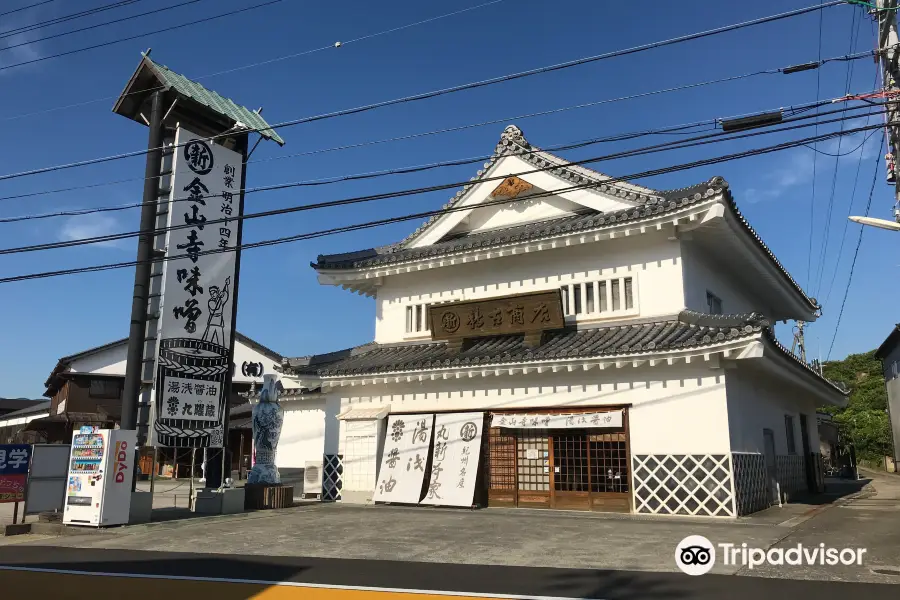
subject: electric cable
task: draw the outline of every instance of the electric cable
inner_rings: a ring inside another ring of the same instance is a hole
[[[119,1],[85,10],[67,15],[15,28],[0,31],[0,40],[5,38],[61,23],[78,19],[122,7],[139,2],[144,0],[119,0]]]
[[[530,195],[520,200],[556,195],[571,191],[612,184],[623,181],[661,175],[729,161],[781,151],[802,146],[805,143],[830,139],[840,134],[831,132],[822,135],[744,151],[636,173],[625,176],[596,181],[547,192]],[[314,232],[244,244],[239,247],[245,249],[274,245],[384,225],[471,209],[471,206],[456,206],[411,214]],[[236,251],[236,247],[232,248],[203,250],[196,253],[158,257],[143,261],[131,261],[29,274],[0,278],[0,284],[43,278],[108,270],[204,255]],[[519,200],[502,199],[494,201],[481,203],[478,208],[501,204],[511,204]],[[314,208],[311,204],[303,207],[294,207],[290,212]],[[846,136],[857,131],[845,132]],[[387,197],[397,197],[396,193]],[[243,215],[244,220],[251,215]],[[881,125],[867,127],[871,129]],[[590,161],[578,161],[583,164]],[[353,199],[356,203],[361,199]],[[262,216],[259,212],[255,216]]]
[[[838,315],[833,336],[826,357],[826,361],[830,359],[842,318],[851,286],[856,264],[864,233],[866,229],[866,225],[860,225],[858,238],[842,302]],[[876,155],[875,168],[869,196],[864,216],[868,216],[870,211],[876,182],[879,169],[878,168],[881,157]],[[883,146],[885,137],[883,133],[879,147]]]
[[[110,25],[174,9],[183,7],[200,1],[202,0],[186,0],[176,4],[133,15],[96,24],[76,29],[66,31],[52,35],[26,41],[0,48],[0,52],[13,49],[22,46],[66,36],[76,33],[96,29]]]
[[[319,186],[342,182],[413,173],[444,167],[479,163],[490,159],[492,155],[481,155],[473,157],[450,160],[420,165],[295,182],[274,184],[241,190],[235,192],[253,193],[299,187]],[[798,128],[792,127],[755,132],[748,134],[737,134],[723,131],[640,148],[623,151],[601,157],[596,160],[606,160],[639,156],[652,151],[693,147],[696,141],[713,138],[720,142],[772,133],[778,133]],[[143,206],[143,201],[127,204],[90,208],[76,209],[0,218],[0,224],[59,217],[67,217],[127,210]],[[513,156],[530,154],[535,151],[547,152],[574,149],[623,139],[622,134],[614,136],[595,138],[546,147],[540,150],[527,150],[509,153]],[[186,201],[205,200],[216,196],[203,194],[156,201],[158,205],[172,204]],[[813,118],[814,115],[789,118],[780,122],[781,125]],[[860,118],[860,116],[844,117],[821,122],[826,124],[844,121],[849,118]],[[844,113],[844,109],[818,113],[819,117],[839,112]],[[555,167],[548,167],[538,170],[520,173],[513,175],[522,175],[549,169]],[[856,108],[872,109],[871,105],[864,105]],[[457,187],[457,184],[447,184],[451,187]]]
[[[847,235],[848,226],[850,222],[849,218],[851,214],[859,181],[863,159],[863,152],[861,152],[857,163],[857,169],[851,194],[847,212],[847,218],[844,223],[844,227],[840,238],[841,242],[837,253],[837,257],[835,267],[829,284],[827,293],[825,295],[825,301],[820,305],[824,307],[828,305],[836,277],[840,264],[840,260]],[[878,83],[878,70],[876,67],[875,79],[874,77],[873,87]],[[868,125],[871,117],[866,117],[866,125]]]
[[[498,3],[505,0],[493,0],[484,3],[426,19],[348,40],[339,44],[332,44],[257,62],[212,73],[191,78],[195,81],[266,65],[285,60],[345,46],[362,40],[369,39],[422,24],[431,22]],[[0,117],[0,121],[12,120],[75,108],[128,96],[134,94],[142,93],[164,89],[162,86],[125,94],[102,97],[76,103],[48,108],[21,114]]]
[[[830,7],[844,4],[847,0],[833,0],[829,2],[712,29],[582,58],[496,77],[388,100],[287,121],[259,128],[244,128],[239,131],[244,134],[265,132],[287,127],[365,112],[390,106],[432,98],[461,91],[479,88],[592,63],[611,58],[639,53],[648,50],[712,36],[753,26],[782,20]],[[0,181],[49,172],[124,159],[129,157],[145,155],[166,148],[161,147],[123,153],[110,156],[29,170],[0,176]],[[212,141],[235,134],[228,132],[204,138],[204,141]],[[281,0],[270,0],[275,3]]]
[[[281,160],[369,146],[471,129],[511,121],[516,121],[601,105],[690,89],[763,75],[783,73],[791,67],[780,68],[752,72],[728,77],[655,90],[635,94],[524,114],[418,133],[307,151],[246,161],[243,165]],[[104,182],[4,196],[0,196],[0,201],[39,196],[107,186],[136,181],[145,181],[147,177],[134,177]],[[720,118],[676,126],[669,130],[643,130],[635,135],[651,135],[677,132],[677,129],[713,124],[724,119]],[[867,51],[856,55],[833,57],[821,60],[822,65],[832,62],[840,62],[873,56],[875,51]],[[795,114],[811,109],[801,105],[784,108]],[[156,179],[161,176],[151,176]]]
[[[841,149],[844,138],[839,136],[831,186],[831,190],[827,207],[826,214],[822,248],[817,269],[815,289],[814,295],[818,297],[824,275],[824,265],[826,260],[830,237],[831,220],[833,215],[834,202],[836,191],[836,184],[838,176]],[[859,37],[859,31],[861,27],[862,19],[856,22],[857,11],[854,11],[850,27],[850,41],[849,54],[853,52]],[[854,63],[848,61],[845,82],[845,96],[850,94]],[[846,122],[842,120],[839,128],[843,129]],[[843,107],[848,106],[845,101]],[[863,144],[866,141],[864,137]]]
[[[54,2],[55,0],[44,0],[39,2],[38,2],[18,8],[4,12],[0,13],[0,17],[26,10]]]
[[[37,57],[26,61],[0,66],[0,72],[10,69],[83,52],[106,47],[144,37],[192,26],[230,16],[265,7],[281,2],[283,0],[269,0],[262,3],[196,20],[130,36],[54,54]]]

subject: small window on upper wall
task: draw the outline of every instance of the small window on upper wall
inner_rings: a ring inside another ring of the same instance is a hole
[[[723,314],[722,304],[722,300],[720,298],[708,291],[707,291],[706,295],[707,299],[708,311],[709,314],[714,314],[719,315]]]

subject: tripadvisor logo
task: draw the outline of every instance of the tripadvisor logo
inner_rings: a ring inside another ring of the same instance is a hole
[[[707,573],[714,567],[716,554],[714,545],[704,536],[693,535],[685,538],[677,545],[675,553],[675,562],[681,571],[692,576],[702,575]]]
[[[747,543],[738,544],[728,543],[714,544],[703,536],[694,535],[684,538],[677,546],[675,552],[675,562],[679,569],[686,574],[694,576],[708,573],[716,563],[717,545],[722,566],[739,566],[751,569],[764,565],[784,566],[821,565],[835,566],[839,564],[859,566],[863,564],[863,555],[868,551],[864,548],[830,548],[821,543],[816,546],[804,546],[800,544],[786,548],[759,548],[749,547]]]

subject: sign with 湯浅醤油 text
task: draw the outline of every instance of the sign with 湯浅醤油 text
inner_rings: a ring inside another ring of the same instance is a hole
[[[429,315],[432,338],[436,340],[445,340],[492,335],[532,333],[562,328],[565,324],[560,289],[548,291],[470,301],[451,302],[429,306]]]
[[[421,498],[424,479],[426,472],[434,422],[434,414],[419,414],[417,415],[393,415],[388,420],[383,450],[382,464],[379,472],[373,499],[379,502],[387,502],[417,504]]]
[[[569,429],[592,428],[621,428],[623,424],[623,414],[621,410],[614,411],[581,413],[573,414],[492,414],[491,427],[526,429]]]
[[[472,506],[480,456],[484,413],[474,412],[472,413],[445,413],[436,415],[434,429],[434,442],[432,450],[432,461],[426,495],[420,504],[464,507]]]
[[[163,296],[160,322],[154,429],[156,445],[180,447],[222,447],[224,438],[223,420],[226,407],[225,388],[232,361],[230,357],[236,269],[236,251],[241,209],[242,155],[180,127],[176,135],[168,219],[167,258],[163,271]]]

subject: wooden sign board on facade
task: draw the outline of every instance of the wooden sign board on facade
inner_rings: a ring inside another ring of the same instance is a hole
[[[561,290],[555,290],[480,300],[453,302],[429,307],[429,316],[433,340],[460,340],[466,338],[497,335],[524,334],[531,334],[563,328],[565,324],[562,303]]]

